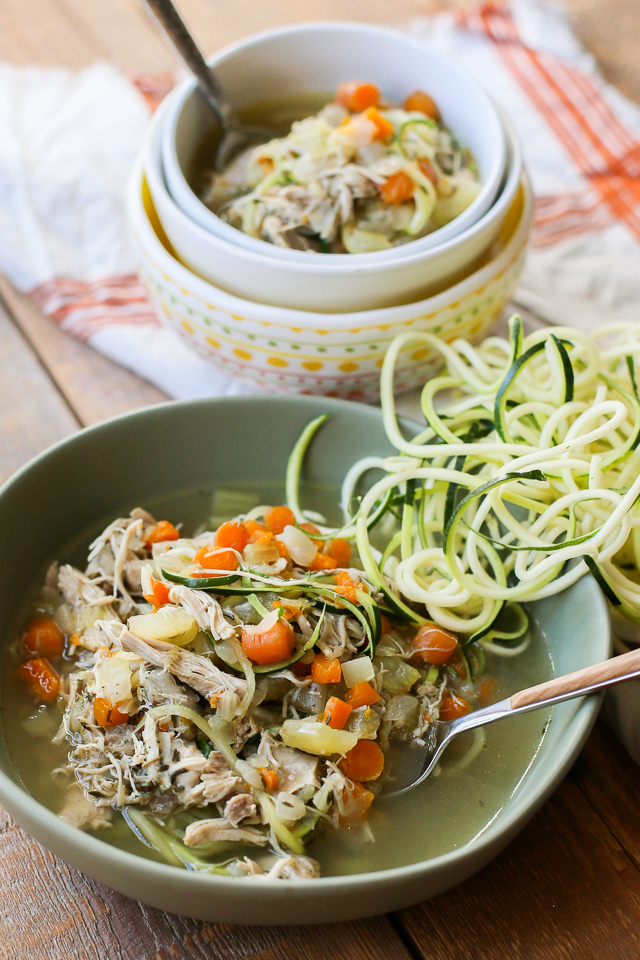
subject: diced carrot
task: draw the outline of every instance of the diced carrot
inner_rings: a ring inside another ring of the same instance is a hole
[[[169,602],[169,592],[170,588],[167,584],[152,577],[151,579],[152,589],[152,593],[144,595],[145,600],[157,607],[161,607]]]
[[[35,658],[27,661],[20,666],[17,671],[18,677],[29,686],[33,693],[46,703],[52,701],[58,696],[60,685],[60,678],[46,658]]]
[[[453,653],[448,661],[448,667],[452,669],[457,677],[464,680],[467,676],[467,668],[466,663],[458,647]]]
[[[237,559],[235,553],[230,549],[223,549],[221,550],[212,544],[208,544],[198,550],[194,557],[194,563],[198,564],[207,570],[218,570],[233,571],[237,569]],[[194,572],[193,576],[208,576],[209,574]]]
[[[374,123],[376,130],[376,134],[374,139],[378,140],[387,141],[393,136],[394,130],[393,124],[378,111],[375,106],[371,106],[364,111],[364,115],[366,119]]]
[[[269,532],[265,526],[253,520],[246,520],[242,522],[242,524],[246,531],[248,536],[248,542],[251,543],[255,542],[263,535]]]
[[[380,193],[383,200],[386,204],[394,205],[404,203],[412,198],[415,188],[413,181],[403,170],[389,176],[385,182],[379,186]]]
[[[102,727],[111,727],[125,723],[129,720],[129,715],[120,711],[116,705],[113,705],[105,699],[96,697],[93,702],[93,710],[95,719],[97,724]]]
[[[330,542],[326,550],[327,554],[335,559],[340,567],[345,567],[349,565],[351,558],[351,546],[348,541],[342,538],[336,538]]]
[[[216,547],[227,547],[242,552],[248,541],[248,535],[246,529],[240,523],[230,522],[226,522],[221,525],[217,531],[215,537],[215,543]]]
[[[386,614],[381,614],[381,637],[388,633],[391,628],[390,620],[384,615]]]
[[[340,770],[349,779],[358,782],[376,780],[380,775],[384,767],[384,754],[376,742],[371,740],[360,739],[355,746],[338,764]]]
[[[277,774],[274,770],[267,768],[261,768],[260,772],[264,782],[266,790],[270,792],[277,790],[279,783],[279,779]]]
[[[380,98],[380,91],[374,84],[364,81],[351,80],[343,83],[339,85],[336,91],[336,98],[337,102],[352,113],[356,113],[378,105]]]
[[[466,714],[470,711],[470,705],[464,698],[460,698],[454,695],[448,695],[443,698],[439,710],[439,720],[447,722],[458,718]]]
[[[311,675],[314,682],[320,684],[335,683],[339,683],[342,677],[342,670],[340,661],[337,659],[329,659],[323,654],[319,652],[314,658],[311,668]]]
[[[321,552],[317,552],[314,558],[309,565],[308,569],[312,570],[335,569],[337,566],[337,561],[333,558]]]
[[[305,522],[300,524],[300,528],[307,533],[319,534],[320,532],[317,526],[310,522]],[[313,542],[319,552],[324,552],[325,548],[325,541],[323,540],[314,539]]]
[[[161,520],[148,532],[145,544],[146,549],[150,549],[153,544],[168,541],[173,541],[179,539],[179,531],[169,521]]]
[[[274,544],[281,558],[289,560],[289,552],[286,544],[279,540],[275,538]]]
[[[431,161],[427,158],[420,158],[418,161],[418,165],[422,173],[432,182],[434,186],[437,184],[438,176],[435,168]]]
[[[357,782],[353,782],[353,786],[343,791],[343,809],[339,818],[340,824],[347,827],[353,824],[364,820],[367,816],[375,795]]]
[[[370,706],[380,701],[381,696],[368,681],[360,681],[348,690],[346,696],[346,702],[350,704],[354,710],[362,706]]]
[[[29,624],[23,638],[24,647],[32,655],[44,657],[54,657],[61,655],[64,645],[64,635],[54,620],[50,618],[38,618]]]
[[[409,112],[420,112],[432,119],[437,121],[440,117],[440,112],[434,101],[429,95],[422,91],[416,90],[405,99],[404,104],[404,109]]]
[[[326,724],[335,729],[344,729],[348,719],[352,711],[352,707],[337,697],[330,697],[325,707],[324,715]]]
[[[275,535],[281,534],[286,526],[291,525],[295,525],[295,516],[291,510],[285,506],[277,506],[270,509],[264,516],[264,522],[267,528]]]
[[[431,623],[425,623],[420,627],[412,641],[412,648],[425,662],[434,665],[442,665],[448,661],[458,646],[458,640],[453,634]]]
[[[293,653],[295,646],[295,638],[293,629],[287,621],[280,619],[268,630],[260,634],[242,632],[242,647],[247,657],[257,664],[266,665],[288,659]]]
[[[346,571],[342,571],[333,575],[336,585],[336,592],[337,592],[353,603],[358,603],[358,598],[357,593],[359,585],[357,585]]]

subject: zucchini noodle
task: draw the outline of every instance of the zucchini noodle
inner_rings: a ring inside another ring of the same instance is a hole
[[[640,358],[640,332],[634,323],[605,326],[592,337],[567,327],[544,328],[523,338],[521,321],[516,315],[509,322],[509,338],[489,337],[476,348],[461,339],[448,344],[427,333],[406,333],[395,338],[387,352],[381,376],[381,401],[386,434],[399,454],[384,460],[368,457],[351,466],[343,486],[343,510],[368,469],[383,469],[387,474],[368,488],[355,517],[355,538],[367,577],[395,608],[417,623],[425,621],[409,604],[422,604],[434,622],[480,643],[485,650],[513,657],[526,648],[526,616],[518,605],[556,594],[591,571],[617,612],[640,625],[640,450],[640,411],[635,364]],[[420,404],[427,424],[412,440],[403,437],[396,415],[393,389],[396,368],[418,342],[440,352],[447,369],[424,385]],[[401,530],[394,534],[381,554],[371,545],[369,515],[383,501],[393,510],[400,504]],[[518,627],[509,633],[493,625],[508,609],[515,611]]]

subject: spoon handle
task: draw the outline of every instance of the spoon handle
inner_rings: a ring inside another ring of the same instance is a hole
[[[206,62],[202,54],[176,8],[171,0],[146,0],[147,4],[164,29],[174,47],[189,69],[196,77],[199,87],[221,126],[225,126],[230,112],[224,93],[211,69]]]
[[[619,682],[640,671],[640,648],[630,652],[520,691],[510,697],[510,706],[512,710],[541,705],[551,700],[567,699]]]

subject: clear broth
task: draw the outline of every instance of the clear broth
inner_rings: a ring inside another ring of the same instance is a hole
[[[484,747],[464,770],[454,771],[469,743],[451,746],[443,759],[438,776],[434,775],[420,787],[397,799],[379,799],[374,802],[368,822],[374,843],[368,837],[369,830],[328,830],[308,847],[309,854],[319,861],[323,876],[365,873],[427,860],[469,844],[495,820],[514,793],[538,753],[548,722],[548,713],[538,711],[486,727]],[[62,717],[58,705],[37,707],[13,675],[18,664],[18,639],[45,576],[41,569],[22,605],[11,640],[6,648],[2,674],[2,725],[7,751],[20,785],[53,813],[59,813],[65,800],[66,779],[54,777],[54,769],[66,766],[67,745],[50,743]],[[157,516],[181,522],[187,535],[216,526],[231,514],[244,512],[261,503],[282,503],[284,491],[280,485],[236,484],[233,491],[243,499],[230,511],[216,508],[216,492],[197,490],[141,504]],[[485,672],[497,680],[496,699],[502,699],[523,687],[541,682],[553,674],[548,646],[534,624],[531,644],[523,654],[512,659],[488,656]],[[156,852],[136,838],[120,814],[112,814],[112,826],[92,831],[93,835],[124,850],[155,860],[163,860]],[[65,546],[56,559],[85,568],[88,545],[114,517],[108,516]],[[339,498],[337,490],[307,486],[304,503],[326,515],[329,523],[340,523],[335,507]],[[122,515],[137,504],[129,504]]]

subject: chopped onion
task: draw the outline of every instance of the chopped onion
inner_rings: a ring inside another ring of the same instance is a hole
[[[264,784],[261,775],[252,764],[245,760],[239,759],[236,765],[238,771],[244,780],[251,786],[257,789],[263,788]]]
[[[285,545],[293,562],[300,566],[308,567],[314,559],[317,553],[317,549],[313,541],[301,530],[291,525],[287,525],[281,534],[275,538]]]
[[[279,608],[276,608],[264,618],[256,626],[248,625],[242,626],[243,633],[250,635],[259,635],[267,632],[276,624],[280,616],[280,612]]]
[[[306,812],[306,808],[304,803],[301,798],[293,794],[285,792],[280,792],[277,797],[275,805],[276,815],[282,820],[286,822],[294,822],[302,818]]]
[[[371,659],[366,656],[362,656],[343,663],[342,664],[342,676],[348,688],[353,687],[356,683],[368,681],[374,679],[375,673]]]
[[[216,709],[216,715],[223,720],[230,721],[234,720],[240,703],[240,699],[234,691],[227,690],[222,693],[217,702]]]
[[[286,745],[316,756],[329,756],[335,754],[344,755],[356,745],[358,739],[357,735],[345,730],[334,729],[326,724],[308,719],[302,720],[286,720],[283,724],[280,732],[281,738]]]
[[[128,622],[128,628],[133,634],[143,640],[160,640],[182,646],[189,644],[194,638],[199,630],[195,618],[186,612],[182,607],[168,605],[151,614],[131,617]]]
[[[230,666],[237,666],[237,658],[235,650],[228,641],[219,641],[215,647],[215,651],[218,657]]]
[[[273,541],[262,543],[247,544],[243,552],[243,558],[245,562],[252,565],[257,564],[268,564],[276,562],[280,557],[279,551]]]
[[[385,719],[398,723],[407,724],[417,715],[419,704],[417,698],[403,694],[394,696],[388,701],[385,711]]]

